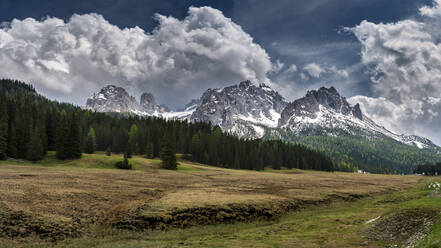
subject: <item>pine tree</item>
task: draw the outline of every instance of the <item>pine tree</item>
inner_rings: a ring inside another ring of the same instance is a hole
[[[68,143],[68,158],[71,159],[77,159],[81,158],[82,154],[81,139],[81,134],[80,129],[79,118],[77,114],[73,113],[71,118],[71,122]]]
[[[0,100],[0,127],[0,160],[4,160],[7,158],[8,138],[8,114],[6,104],[6,102],[1,99]]]
[[[195,134],[194,134],[191,141],[190,153],[191,153],[194,160],[200,162],[201,162],[202,158],[202,146],[201,141],[200,134],[199,132]]]
[[[128,141],[130,149],[129,151],[132,153],[136,153],[138,150],[138,129],[136,125],[137,124],[132,124],[130,128],[129,135],[129,141]],[[130,156],[131,158],[131,153]]]
[[[44,154],[43,155],[44,151],[40,136],[39,129],[37,126],[33,129],[31,129],[31,135],[29,143],[27,147],[26,159],[35,162],[42,159]]]
[[[236,169],[240,169],[240,162],[239,155],[236,151],[236,154],[234,160],[233,168]]]
[[[87,136],[85,151],[86,153],[93,154],[95,152],[96,148],[96,136],[95,132],[93,128],[90,128],[90,129]]]
[[[152,143],[148,143],[146,146],[146,158],[151,159],[155,158],[154,157],[154,148]]]
[[[116,167],[120,169],[123,169],[128,170],[132,169],[132,165],[129,163],[127,154],[125,152],[124,155],[123,161],[120,161],[116,163]]]
[[[17,138],[16,137],[15,127],[13,124],[13,122],[12,121],[10,126],[9,124],[8,136],[7,153],[8,157],[14,158],[18,158]]]
[[[111,149],[111,148],[109,145],[106,150],[106,156],[111,156],[111,152],[112,154]]]
[[[57,130],[56,149],[56,157],[59,159],[63,160],[68,158],[69,156],[69,149],[68,145],[69,133],[69,127],[67,118],[66,113],[64,110],[61,114],[61,116],[57,126]]]
[[[161,149],[160,156],[162,163],[162,167],[165,169],[173,170],[177,170],[176,148],[176,140],[175,136],[171,127],[168,127],[162,140],[162,144]]]

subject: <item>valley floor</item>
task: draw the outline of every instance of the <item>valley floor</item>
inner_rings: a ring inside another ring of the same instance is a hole
[[[118,154],[108,157],[103,154],[85,155],[81,160],[59,162],[51,153],[46,159],[36,164],[22,161],[0,161],[0,247],[236,247],[385,247],[396,244],[416,246],[425,236],[429,235],[420,247],[439,247],[441,240],[441,226],[439,220],[441,198],[438,191],[424,189],[428,181],[438,179],[413,176],[401,176],[342,173],[331,173],[293,170],[267,171],[261,172],[232,170],[212,167],[181,161],[178,171],[168,171],[160,169],[159,161],[135,157],[130,162],[135,166],[133,171],[116,170],[113,164],[122,158]],[[392,223],[389,228],[385,223]]]

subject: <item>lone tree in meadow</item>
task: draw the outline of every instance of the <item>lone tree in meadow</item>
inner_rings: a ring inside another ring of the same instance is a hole
[[[85,152],[89,154],[93,154],[95,152],[96,148],[96,137],[95,130],[92,128],[91,127],[88,133],[87,138],[85,150]]]
[[[173,132],[173,129],[169,127],[166,131],[164,136],[162,140],[162,145],[160,154],[160,158],[162,162],[162,167],[165,169],[173,170],[177,170],[176,148],[176,143],[175,136]]]

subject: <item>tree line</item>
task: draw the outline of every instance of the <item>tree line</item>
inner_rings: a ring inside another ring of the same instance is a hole
[[[343,171],[345,167],[349,170],[355,167],[361,170],[373,173],[392,174],[396,174],[400,173],[409,174],[413,173],[414,166],[427,163],[435,163],[441,160],[441,156],[435,152],[403,144],[387,138],[381,139],[373,139],[361,136],[356,137],[352,136],[340,136],[336,137],[328,136],[295,136],[289,133],[285,133],[281,132],[284,139],[296,143],[304,145],[312,149],[320,151],[324,154],[332,158],[335,164]]]
[[[423,174],[429,176],[437,176],[441,175],[441,161],[440,163],[434,164],[422,164],[415,167],[414,172],[414,173],[419,174]]]
[[[329,171],[340,170],[329,157],[302,145],[290,144],[277,140],[246,140],[221,131],[219,127],[200,122],[192,123],[176,120],[168,120],[152,117],[145,118],[132,115],[96,113],[70,104],[53,101],[39,95],[32,86],[18,81],[1,79],[0,86],[0,159],[13,158],[27,159],[33,161],[41,160],[49,150],[56,151],[57,159],[77,159],[81,157],[82,152],[106,151],[108,153],[124,153],[129,157],[133,155],[142,155],[148,158],[160,158],[166,161],[165,166],[171,169],[176,169],[176,153],[181,153],[186,159],[210,165],[228,168],[256,170],[262,170],[268,166],[279,170],[281,167]]]

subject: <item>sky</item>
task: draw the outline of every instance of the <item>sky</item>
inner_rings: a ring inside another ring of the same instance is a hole
[[[152,92],[160,103],[164,103],[173,108],[181,107],[194,98],[199,98],[206,89],[225,87],[250,78],[255,84],[265,83],[277,90],[290,102],[302,96],[309,90],[332,85],[353,104],[360,103],[365,114],[394,132],[422,135],[441,145],[441,28],[441,0],[272,0],[125,0],[67,1],[33,0],[0,0],[0,77],[19,79],[33,84],[39,92],[53,99],[84,105],[87,98],[105,85],[114,84],[125,88],[138,99],[142,92]]]

